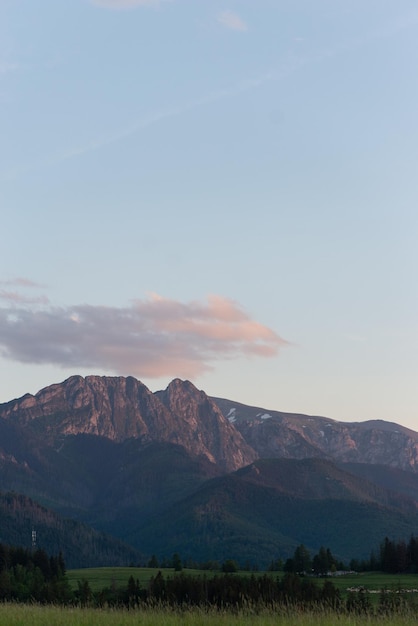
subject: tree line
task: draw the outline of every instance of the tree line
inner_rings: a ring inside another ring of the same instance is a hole
[[[277,560],[271,561],[270,573],[245,575],[238,573],[238,563],[228,558],[216,573],[195,575],[185,574],[180,556],[176,553],[166,562],[177,574],[164,576],[161,570],[143,587],[131,576],[126,586],[105,588],[98,592],[93,593],[87,580],[78,581],[77,589],[72,592],[66,576],[66,567],[62,553],[51,557],[42,549],[31,550],[0,544],[0,601],[27,601],[86,604],[98,606],[109,605],[137,606],[142,603],[150,604],[162,602],[172,605],[209,605],[221,608],[229,606],[240,607],[248,603],[265,606],[284,604],[320,605],[348,611],[365,612],[371,610],[368,595],[363,593],[351,594],[343,600],[338,590],[328,578],[321,586],[314,578],[324,576],[346,567],[334,557],[329,548],[321,547],[313,557],[303,543],[295,549],[293,556],[284,562]],[[372,552],[369,560],[358,562],[351,561],[350,566],[357,571],[363,569],[395,573],[418,573],[418,538],[412,536],[408,542],[391,540],[386,537],[381,543],[377,552]],[[390,595],[382,593],[379,607],[386,610],[401,599],[395,594]],[[281,577],[271,575],[276,571],[284,572]],[[209,564],[202,564],[204,569],[210,569]]]
[[[32,551],[19,547],[14,547],[0,544],[0,600],[5,600],[48,602],[67,602],[71,596],[71,590],[65,574],[66,570],[64,560],[61,553],[57,556],[49,556],[42,548]]]
[[[348,569],[345,564],[334,556],[329,548],[321,546],[317,554],[312,557],[308,549],[302,544],[296,548],[292,557],[287,559],[284,564],[281,560],[273,560],[269,567],[270,571],[278,571],[282,570],[286,572],[300,574],[298,575],[309,574],[314,574],[318,576],[324,576],[335,571]]]
[[[387,537],[381,542],[376,550],[372,550],[369,558],[359,559],[353,558],[347,563],[333,555],[329,547],[321,546],[318,552],[313,556],[303,543],[297,546],[292,556],[284,560],[280,557],[271,560],[267,568],[269,572],[280,571],[298,574],[313,574],[317,576],[324,576],[340,570],[365,571],[381,571],[387,573],[418,573],[418,537],[412,535],[407,543],[405,540],[391,540]],[[232,559],[228,559],[221,563],[216,560],[197,562],[189,558],[183,561],[179,554],[175,553],[171,558],[158,559],[154,554],[145,562],[146,566],[153,568],[172,568],[176,571],[180,571],[184,568],[218,571],[228,573],[240,571],[259,571],[258,565],[251,563],[239,563]]]
[[[300,574],[313,574],[319,576],[324,576],[337,570],[370,571],[380,571],[391,574],[402,573],[418,573],[418,538],[412,535],[407,543],[405,540],[391,540],[387,537],[381,542],[377,550],[373,550],[368,559],[351,559],[348,566],[334,556],[329,548],[321,547],[318,552],[312,557],[308,549],[302,544],[295,549],[293,556],[284,562],[280,559],[271,560],[268,570],[273,571],[282,571]]]
[[[79,604],[98,607],[108,606],[129,608],[163,606],[186,608],[198,607],[205,608],[209,607],[221,610],[250,610],[254,613],[268,609],[273,610],[288,609],[295,606],[298,611],[312,610],[333,611],[337,613],[376,616],[400,615],[404,609],[407,614],[418,613],[418,608],[412,600],[408,601],[398,593],[392,593],[382,589],[378,598],[377,604],[371,602],[370,595],[363,589],[349,593],[344,597],[336,586],[328,578],[320,585],[317,579],[292,573],[284,573],[283,578],[275,577],[270,574],[215,574],[214,576],[186,574],[182,572],[176,575],[164,576],[160,570],[157,575],[151,578],[146,587],[141,587],[140,583],[131,576],[126,586],[117,587],[114,585],[93,593],[87,581],[79,581],[75,597]]]
[[[400,573],[418,573],[418,538],[412,535],[407,543],[405,540],[390,540],[387,536],[380,544],[377,551],[372,551],[369,559],[359,560],[353,558],[350,562],[350,566],[353,570],[360,571],[380,571],[393,574]]]

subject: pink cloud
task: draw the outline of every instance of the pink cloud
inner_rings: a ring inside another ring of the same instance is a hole
[[[271,357],[277,355],[281,347],[287,344],[276,332],[254,320],[234,301],[218,296],[210,296],[206,302],[191,301],[185,303],[152,295],[147,299],[134,301],[131,306],[123,308],[83,305],[61,308],[51,306],[35,309],[19,307],[17,298],[12,308],[0,308],[0,352],[5,358],[28,363],[47,363],[65,367],[88,367],[141,377],[177,376],[192,377],[213,367],[214,362],[224,359],[248,357]]]
[[[32,288],[38,288],[43,286],[29,279],[22,277],[17,277],[17,278],[6,280],[0,280],[0,285],[21,287]]]
[[[49,299],[45,295],[33,296],[28,296],[14,289],[14,287],[22,289],[32,289],[42,287],[39,284],[29,279],[21,277],[7,280],[0,280],[0,286],[9,287],[13,289],[0,289],[0,299],[17,305],[32,304],[45,305],[49,303]]]
[[[17,292],[13,291],[0,290],[0,299],[4,300],[18,304],[42,304],[44,305],[49,303],[47,296],[43,295],[36,297],[28,297]]]
[[[243,32],[247,31],[248,27],[246,23],[235,13],[231,11],[225,10],[218,15],[217,20],[223,27],[233,30]]]

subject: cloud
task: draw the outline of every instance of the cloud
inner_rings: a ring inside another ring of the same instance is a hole
[[[134,8],[140,6],[154,6],[158,7],[160,4],[160,0],[90,0],[93,4],[99,7],[104,8],[116,9],[117,10]]]
[[[42,287],[43,286],[29,279],[22,277],[17,277],[17,278],[6,280],[0,280],[0,285],[9,286],[36,288]]]
[[[45,295],[35,296],[28,296],[15,290],[4,289],[0,289],[0,300],[4,300],[10,303],[13,303],[17,305],[30,304],[34,304],[45,305],[49,303],[49,299]],[[43,287],[35,282],[22,277],[19,277],[14,279],[0,281],[0,287],[2,286],[16,288],[30,288],[30,289]]]
[[[251,90],[256,89],[266,83],[283,78],[297,69],[293,60],[292,63],[282,69],[281,73],[268,72],[253,79],[247,79],[235,84],[228,88],[225,88],[211,92],[201,97],[184,103],[176,107],[161,109],[125,128],[111,135],[101,137],[92,142],[67,151],[43,162],[38,161],[36,165],[31,168],[38,167],[46,167],[52,164],[60,163],[98,150],[132,136],[164,120],[177,117],[198,108],[227,98],[231,98]]]
[[[18,304],[48,304],[49,300],[47,296],[43,295],[35,297],[29,297],[21,294],[15,291],[0,290],[0,299],[4,300]]]
[[[231,11],[223,11],[218,15],[217,19],[220,24],[226,28],[233,30],[238,31],[244,32],[248,30],[247,24],[235,13]]]
[[[211,296],[204,302],[195,301],[184,303],[153,294],[146,299],[133,301],[129,307],[121,308],[83,304],[69,307],[18,307],[0,308],[0,354],[5,358],[25,363],[52,364],[63,367],[97,368],[124,375],[143,377],[178,376],[190,378],[213,368],[213,361],[244,357],[273,357],[287,343],[271,329],[253,320],[236,302],[220,296]]]

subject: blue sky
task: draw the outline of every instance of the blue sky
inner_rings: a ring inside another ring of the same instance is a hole
[[[417,429],[418,265],[418,120],[418,9],[415,0],[234,0],[76,0],[0,1],[0,168],[2,231],[0,287],[0,401],[6,401],[76,374],[134,375],[155,391],[177,376],[189,379],[208,393],[271,409],[324,415],[345,421],[386,419]]]

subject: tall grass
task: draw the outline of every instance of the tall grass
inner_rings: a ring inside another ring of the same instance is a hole
[[[51,606],[10,604],[0,604],[0,626],[139,626],[308,626],[364,626],[368,625],[405,626],[412,626],[417,624],[417,616],[405,614],[388,617],[380,617],[339,614],[331,611],[321,610],[315,612],[292,609],[288,611],[281,609],[277,611],[268,610],[255,614],[249,609],[236,612],[207,610],[194,608],[182,611],[164,608],[125,610],[118,609],[66,608]]]

